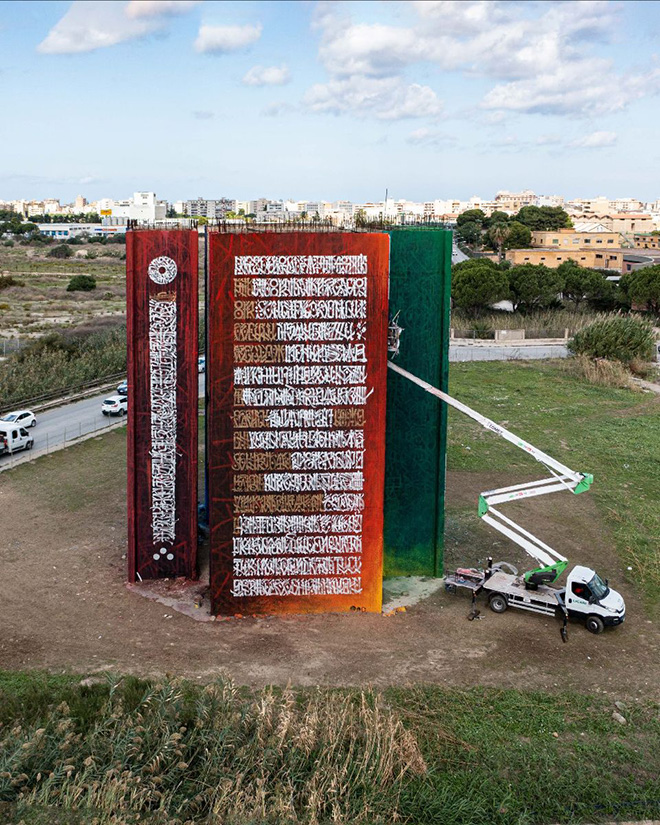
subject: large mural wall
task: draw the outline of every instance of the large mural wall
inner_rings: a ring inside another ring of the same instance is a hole
[[[208,465],[210,509],[210,574],[212,609],[217,613],[311,612],[353,609],[380,611],[382,594],[382,551],[389,237],[385,234],[307,233],[210,234],[209,239]]]
[[[198,385],[197,362],[198,336],[198,235],[196,230],[135,230],[127,232],[127,326],[128,348],[128,580],[180,576],[196,578],[197,518],[197,423]]]

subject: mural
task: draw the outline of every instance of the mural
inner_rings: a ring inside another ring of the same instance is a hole
[[[132,230],[127,233],[127,324],[128,346],[128,488],[129,580],[178,576],[196,577],[197,395],[197,339],[198,317],[197,274],[197,230]]]
[[[306,233],[210,234],[209,238],[209,452],[209,482],[211,538],[211,598],[214,611],[226,614],[323,611],[357,609],[380,610],[381,601],[387,315],[388,236],[383,234]]]

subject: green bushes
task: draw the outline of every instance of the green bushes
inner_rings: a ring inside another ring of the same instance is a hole
[[[472,259],[456,265],[452,271],[452,298],[455,306],[460,309],[473,314],[495,303],[508,297],[509,289],[507,275],[502,268],[489,259]]]
[[[571,353],[577,355],[585,355],[595,358],[604,358],[621,362],[627,365],[636,360],[649,361],[653,359],[655,354],[655,335],[651,323],[641,319],[620,316],[596,322],[581,330],[570,340],[568,346]]]
[[[15,406],[18,402],[44,394],[61,390],[65,391],[74,386],[106,376],[118,374],[126,369],[126,334],[124,325],[115,328],[78,337],[74,334],[52,333],[29,344],[0,364],[0,407]]]
[[[82,274],[72,276],[66,289],[68,292],[77,291],[90,291],[96,289],[96,279],[92,276]]]
[[[67,244],[60,244],[53,247],[48,253],[48,257],[52,258],[61,259],[65,259],[71,257],[72,253],[70,248]]]

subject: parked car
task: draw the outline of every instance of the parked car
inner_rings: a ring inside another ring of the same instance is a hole
[[[128,400],[127,396],[114,395],[108,398],[103,401],[101,410],[104,415],[115,415],[122,416],[126,414],[128,409]]]
[[[127,380],[122,381],[117,387],[117,391],[119,395],[124,395],[124,396],[128,394],[128,384]]]
[[[200,373],[204,373],[205,371],[205,355],[202,355],[198,357],[198,372]]]
[[[0,424],[6,422],[18,425],[24,427],[34,427],[36,424],[36,416],[31,410],[21,410],[8,413],[1,418]]]
[[[10,454],[22,449],[31,449],[34,442],[33,438],[24,427],[8,424],[0,421],[0,454],[10,453]]]

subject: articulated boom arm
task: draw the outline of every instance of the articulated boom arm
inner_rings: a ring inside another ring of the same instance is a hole
[[[527,453],[546,468],[552,477],[484,492],[479,496],[479,515],[486,522],[520,546],[531,556],[548,569],[534,572],[551,572],[555,580],[567,566],[567,559],[497,510],[494,506],[506,502],[567,490],[576,494],[588,490],[593,480],[593,475],[576,472],[499,425],[388,360],[388,367],[466,415]]]

